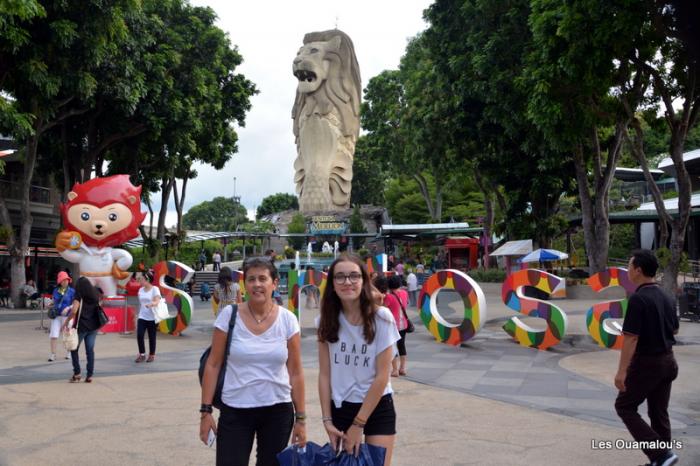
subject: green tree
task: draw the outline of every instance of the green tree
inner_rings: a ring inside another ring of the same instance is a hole
[[[359,205],[355,204],[353,208],[353,211],[349,219],[349,233],[366,233],[367,231],[363,224]],[[362,248],[364,243],[364,239],[360,238],[356,238],[352,241],[355,248]]]
[[[220,196],[208,201],[206,201],[192,207],[183,215],[183,223],[186,229],[209,231],[236,231],[237,227],[249,222],[246,208],[231,198]]]
[[[259,219],[264,216],[283,211],[292,209],[297,210],[299,209],[298,199],[295,195],[286,193],[276,193],[278,194],[271,195],[264,198],[258,207],[256,213],[256,218]]]
[[[675,293],[677,286],[677,279],[683,260],[684,243],[691,212],[691,182],[683,157],[690,131],[696,126],[700,109],[700,82],[698,78],[700,71],[700,51],[697,44],[697,14],[693,2],[682,1],[669,3],[647,2],[643,3],[640,14],[645,14],[646,22],[635,37],[634,50],[623,59],[637,74],[645,74],[651,77],[651,107],[658,105],[662,112],[670,135],[668,153],[675,169],[678,188],[678,215],[672,217],[665,206],[662,194],[652,179],[644,147],[645,133],[638,109],[623,99],[623,105],[630,119],[632,136],[626,136],[634,155],[640,163],[653,196],[656,209],[659,215],[660,243],[662,250],[668,245],[668,261],[664,261],[662,286],[670,292]],[[637,9],[641,7],[630,5],[629,9]],[[667,225],[671,226],[670,236]]]
[[[293,216],[288,226],[287,231],[288,233],[295,234],[306,233],[306,220],[302,213],[297,213],[293,215]],[[288,243],[293,249],[298,250],[302,249],[304,247],[305,239],[302,237],[288,237]]]
[[[624,2],[601,0],[582,0],[562,3],[549,0],[533,0],[529,19],[533,40],[521,82],[529,90],[528,117],[545,134],[548,143],[568,154],[573,159],[579,195],[584,235],[590,272],[595,273],[607,269],[610,240],[610,226],[608,218],[610,190],[615,170],[622,154],[623,138],[631,117],[623,109],[622,100],[634,108],[638,107],[644,98],[649,82],[649,73],[635,73],[626,60],[619,60],[634,51],[634,43],[629,40],[636,38],[646,18],[643,11]],[[654,53],[651,49],[639,49],[640,54]]]
[[[389,171],[389,163],[387,157],[377,148],[370,147],[370,141],[366,136],[362,135],[358,139],[355,150],[353,165],[353,175],[351,195],[351,202],[353,205],[358,204],[366,204],[380,206],[384,205],[384,190]]]
[[[24,253],[28,245],[32,223],[29,202],[29,195],[42,139],[49,130],[70,118],[87,112],[97,87],[97,72],[101,65],[111,60],[128,31],[123,17],[139,9],[136,3],[127,0],[111,2],[108,6],[99,0],[50,2],[41,5],[35,1],[20,1],[12,3],[10,12],[6,3],[0,11],[0,87],[0,132],[10,135],[22,144],[23,174],[21,179],[20,224],[18,233],[11,231],[8,247],[11,258],[12,298],[16,303],[25,276]],[[0,223],[7,227],[13,226],[4,199],[0,196]]]
[[[527,118],[526,107],[528,92],[519,83],[527,51],[531,45],[531,34],[527,20],[530,10],[530,1],[518,0],[506,2],[466,0],[461,1],[437,0],[424,14],[431,25],[424,33],[436,74],[441,77],[437,85],[443,89],[442,104],[446,106],[441,124],[443,133],[449,137],[451,149],[463,167],[473,170],[475,181],[483,195],[487,229],[495,217],[494,200],[507,220],[500,229],[512,237],[533,237],[540,246],[546,246],[558,232],[550,220],[558,211],[561,194],[569,189],[573,171],[571,164],[561,152],[550,147],[543,135]]]

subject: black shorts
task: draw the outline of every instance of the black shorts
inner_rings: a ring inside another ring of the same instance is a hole
[[[396,435],[396,413],[394,408],[393,399],[391,394],[387,394],[381,397],[376,407],[367,420],[364,430],[364,434],[369,436],[374,435]],[[362,403],[343,402],[340,408],[336,408],[335,404],[331,401],[331,411],[332,421],[335,427],[342,432],[346,432],[352,424],[353,419],[355,418],[361,407]]]

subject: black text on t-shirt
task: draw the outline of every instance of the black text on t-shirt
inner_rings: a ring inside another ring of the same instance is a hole
[[[346,343],[341,341],[339,347],[339,352],[334,353],[334,363],[338,365],[355,366],[369,367],[370,358],[366,354],[368,349],[366,344],[362,344],[359,349],[359,352],[356,344],[349,345]]]

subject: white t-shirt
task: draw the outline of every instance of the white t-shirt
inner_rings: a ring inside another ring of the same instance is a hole
[[[351,325],[341,311],[339,315],[340,324],[338,334],[338,341],[334,343],[328,343],[330,360],[331,395],[336,407],[340,408],[343,401],[358,403],[362,403],[368,391],[376,376],[376,364],[377,356],[400,339],[396,324],[390,311],[384,307],[378,307],[375,319],[375,337],[372,343],[368,345],[364,338],[362,325]],[[393,393],[390,380],[384,390],[383,395]],[[317,317],[316,326],[320,321]],[[390,366],[387,370],[392,371]]]
[[[161,296],[158,286],[152,286],[151,291],[146,291],[144,287],[141,287],[138,292],[138,297],[140,305],[139,313],[138,318],[144,320],[151,321],[155,321],[155,317],[153,312],[153,308],[145,306],[152,303],[155,296]]]
[[[408,291],[414,291],[418,290],[418,283],[416,275],[412,272],[408,274],[407,281],[407,285]]]
[[[222,401],[230,407],[243,408],[262,407],[291,401],[291,388],[287,366],[288,354],[287,341],[301,330],[295,314],[280,305],[277,319],[262,335],[254,335],[245,325],[242,319],[237,315],[232,338],[222,393]],[[214,324],[216,328],[227,333],[232,310],[231,306],[226,306],[218,315]]]

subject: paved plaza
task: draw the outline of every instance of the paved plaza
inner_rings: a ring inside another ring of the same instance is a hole
[[[645,458],[639,450],[601,450],[592,448],[592,441],[632,440],[613,410],[616,391],[612,384],[619,352],[600,349],[585,332],[585,311],[596,301],[590,298],[552,301],[568,313],[569,327],[565,341],[546,352],[517,346],[500,327],[513,314],[500,301],[500,286],[484,285],[488,307],[487,323],[475,338],[457,348],[437,343],[419,322],[415,309],[409,311],[418,329],[406,340],[409,354],[408,376],[394,380],[399,431],[393,464],[399,465],[628,464],[644,464]],[[199,356],[210,340],[213,315],[208,304],[195,300],[197,307],[192,324],[180,338],[158,334],[158,358],[154,364],[133,364],[136,348],[135,335],[108,334],[97,337],[95,378],[92,384],[68,384],[72,364],[59,352],[59,360],[48,364],[48,335],[38,327],[37,311],[0,309],[0,465],[126,464],[135,465],[213,465],[214,451],[202,445],[198,439],[200,393],[196,373]],[[676,353],[681,373],[673,388],[670,407],[674,438],[682,442],[681,464],[700,464],[700,393],[696,387],[700,370],[700,324],[682,321]],[[306,380],[309,440],[324,443],[316,385],[317,361],[313,322],[317,309],[302,310],[303,352]],[[459,317],[459,306],[447,296],[441,302],[443,316],[449,320]]]

